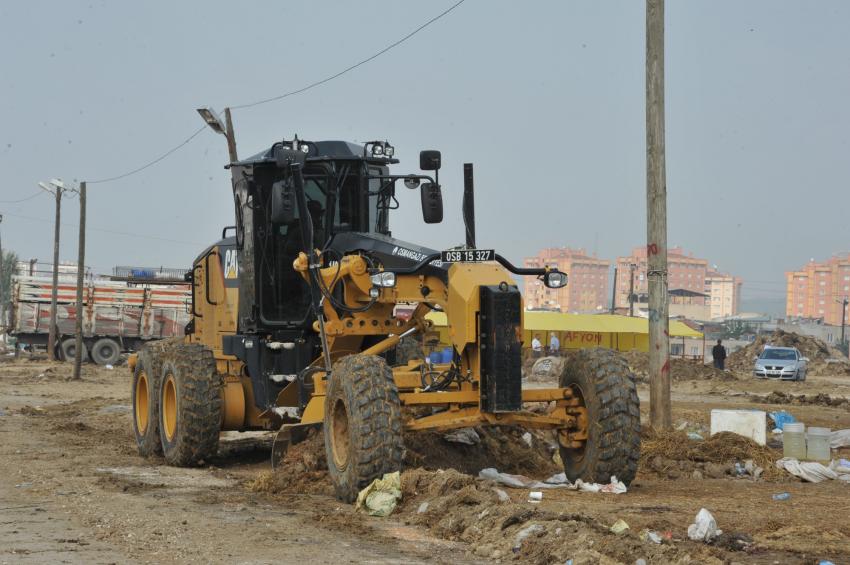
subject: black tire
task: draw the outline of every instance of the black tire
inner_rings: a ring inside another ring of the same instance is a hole
[[[61,342],[59,347],[60,349],[61,359],[67,361],[71,361],[75,359],[76,351],[76,338],[67,338]],[[82,344],[82,361],[88,361],[88,350],[84,342]]]
[[[93,361],[97,364],[102,366],[107,365],[115,365],[119,360],[121,352],[121,347],[115,340],[108,338],[101,338],[94,343],[91,349],[90,354]]]
[[[216,368],[214,356],[205,346],[197,344],[179,344],[170,348],[162,365],[159,387],[159,433],[165,459],[172,466],[195,466],[201,464],[217,452],[222,416],[222,379]]]
[[[572,387],[583,399],[588,415],[588,438],[582,448],[576,449],[560,446],[560,453],[567,478],[572,481],[581,479],[587,482],[608,483],[613,475],[627,485],[635,478],[640,454],[640,420],[639,403],[634,378],[625,359],[615,351],[604,349],[586,349],[578,352],[565,366],[560,378],[560,387]]]
[[[163,454],[159,431],[159,403],[158,399],[163,349],[147,346],[139,352],[133,375],[131,390],[131,402],[133,409],[133,429],[138,451],[141,456],[146,457]]]
[[[325,447],[329,472],[338,499],[349,503],[355,500],[360,490],[376,479],[388,473],[401,470],[403,451],[402,424],[399,396],[392,372],[385,360],[376,356],[355,354],[343,358],[335,364],[328,385],[325,402],[324,429]]]

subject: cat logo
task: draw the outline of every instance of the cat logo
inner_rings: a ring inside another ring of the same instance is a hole
[[[236,249],[226,250],[224,265],[225,279],[236,279],[238,276],[238,268],[237,253]]]

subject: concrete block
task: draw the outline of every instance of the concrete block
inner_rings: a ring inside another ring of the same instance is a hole
[[[711,435],[724,431],[731,432],[750,438],[760,445],[765,445],[766,441],[766,435],[767,417],[766,412],[757,410],[743,410],[713,409],[711,412]]]

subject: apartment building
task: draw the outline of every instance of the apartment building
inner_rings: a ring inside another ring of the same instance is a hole
[[[786,272],[786,318],[802,318],[819,319],[829,325],[841,325],[843,308],[846,321],[850,320],[850,309],[842,304],[843,299],[850,296],[850,253],[842,255],[837,255],[824,262],[817,262],[812,259],[799,270]]]
[[[718,319],[733,316],[738,313],[741,300],[742,279],[711,269],[707,273],[705,281],[705,292],[708,302],[710,319]]]
[[[673,290],[683,290],[701,294],[705,292],[705,286],[708,264],[706,260],[693,257],[692,253],[686,254],[681,247],[670,247],[668,251],[668,289]],[[648,294],[647,265],[647,251],[645,247],[634,247],[631,255],[617,258],[617,274],[615,282],[615,308],[629,308],[629,296],[630,282],[633,276],[634,282],[634,293],[638,295]],[[692,304],[701,305],[705,303],[705,297],[696,296],[692,298]]]
[[[541,281],[531,277],[526,278],[525,298],[527,309],[543,309],[573,313],[592,313],[606,310],[608,302],[608,282],[610,267],[610,261],[588,256],[585,250],[564,247],[542,249],[536,256],[525,258],[524,266],[538,268],[546,266],[555,267],[568,275],[568,285],[560,289],[550,289],[544,286]]]

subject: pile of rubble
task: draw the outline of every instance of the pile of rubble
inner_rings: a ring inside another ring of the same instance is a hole
[[[777,330],[771,334],[757,336],[755,341],[743,348],[731,354],[726,361],[727,367],[735,371],[748,372],[752,371],[754,360],[763,350],[766,345],[786,347],[796,347],[808,360],[808,374],[833,376],[838,375],[845,375],[850,376],[850,361],[838,350],[829,346],[819,339],[781,330]]]
[[[757,395],[753,394],[749,396],[750,400],[754,402],[772,404],[795,405],[814,405],[830,407],[846,407],[850,408],[850,399],[838,396],[833,396],[823,393],[807,395],[796,395],[779,391],[774,391],[766,396]]]
[[[699,360],[691,360],[676,358],[671,358],[671,378],[675,381],[714,380],[737,380],[734,374],[717,369],[710,365],[706,365]],[[647,353],[635,351],[623,353],[631,369],[635,375],[638,382],[648,382],[649,359]]]

